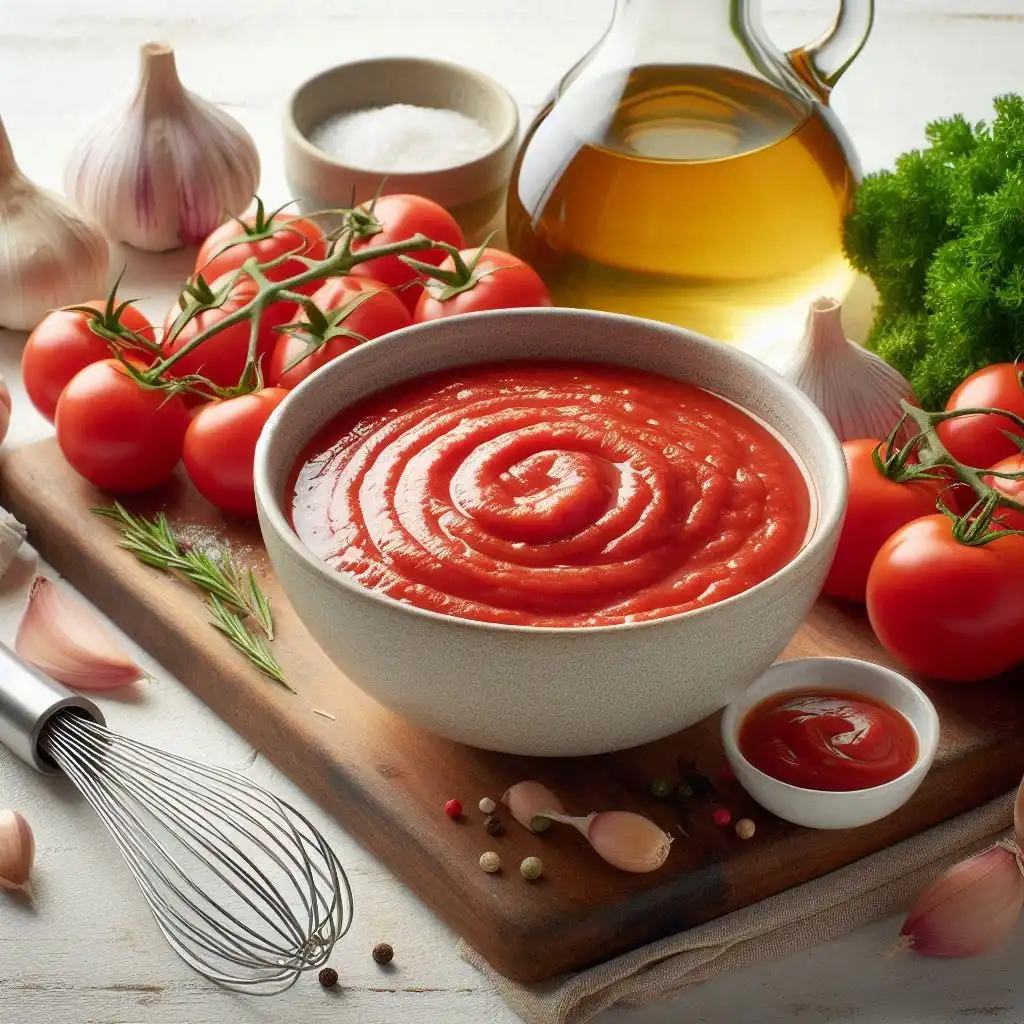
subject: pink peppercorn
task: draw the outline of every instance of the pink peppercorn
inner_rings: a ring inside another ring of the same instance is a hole
[[[458,819],[462,814],[463,808],[461,802],[457,799],[449,799],[444,806],[444,813],[451,819]]]
[[[727,808],[721,807],[717,807],[713,809],[712,817],[715,825],[719,827],[726,827],[731,823],[732,817],[731,813]]]

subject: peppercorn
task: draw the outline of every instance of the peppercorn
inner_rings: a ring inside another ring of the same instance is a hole
[[[540,858],[532,856],[524,859],[520,865],[520,872],[523,878],[531,881],[540,878],[543,872],[543,864]]]
[[[667,780],[663,778],[653,778],[649,784],[649,790],[652,796],[659,799],[663,799],[671,793],[672,789],[671,783]]]
[[[721,807],[717,807],[713,809],[712,817],[715,825],[719,827],[726,827],[731,823],[732,819],[731,813],[727,808]]]
[[[735,832],[740,839],[746,840],[752,838],[756,830],[756,825],[750,818],[744,818],[737,821],[735,825]]]
[[[530,822],[530,830],[536,833],[541,833],[547,831],[551,826],[551,819],[541,813],[533,816]]]
[[[318,974],[319,984],[325,988],[331,988],[335,986],[339,979],[339,975],[335,969],[328,967],[324,967]]]
[[[444,812],[450,819],[455,820],[461,816],[463,810],[461,802],[457,799],[449,799],[444,806]]]
[[[488,851],[481,855],[479,862],[481,869],[488,873],[495,873],[501,868],[500,856],[496,852]]]
[[[484,821],[484,827],[486,832],[492,836],[501,834],[504,830],[502,820],[495,814],[488,814]]]
[[[688,799],[694,796],[694,792],[691,786],[687,783],[682,783],[677,789],[677,795],[683,799]]]
[[[393,960],[394,952],[391,945],[387,943],[379,943],[373,948],[372,955],[374,961],[380,965],[387,965]]]
[[[694,796],[701,798],[709,797],[715,792],[715,788],[709,777],[698,771],[694,770],[687,773],[685,777],[685,781],[689,786]]]
[[[482,797],[478,805],[480,811],[486,815],[492,814],[496,809],[496,803],[491,797]]]

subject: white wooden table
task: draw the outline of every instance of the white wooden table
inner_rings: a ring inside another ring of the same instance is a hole
[[[381,866],[160,667],[139,655],[159,681],[141,688],[138,697],[102,701],[112,724],[131,735],[239,769],[293,801],[321,824],[351,875],[357,902],[357,924],[333,957],[345,989],[326,994],[311,977],[276,1001],[245,999],[216,990],[184,968],[163,944],[126,870],[90,811],[65,785],[36,776],[0,749],[0,806],[18,806],[31,820],[39,841],[36,910],[0,897],[0,1024],[45,1020],[60,1024],[320,1022],[502,1024],[516,1020],[475,972],[455,956],[455,937]],[[155,39],[173,43],[185,84],[231,111],[253,132],[264,158],[262,193],[269,202],[287,199],[280,161],[279,116],[284,97],[306,75],[337,62],[382,53],[418,53],[479,66],[506,83],[530,117],[555,79],[595,40],[609,16],[612,0],[371,0],[0,0],[0,109],[23,169],[39,182],[60,190],[62,163],[73,139],[99,108],[126,94],[135,77],[138,44]],[[602,1020],[634,1024],[768,1024],[778,1021],[914,1024],[1018,1024],[1024,1016],[1024,988],[1019,983],[1024,931],[997,953],[966,963],[885,956],[900,923],[890,919],[817,949],[725,978],[641,1011],[608,1013]],[[924,121],[960,110],[973,119],[987,116],[994,94],[1024,87],[1024,0],[879,0],[880,10],[870,45],[838,89],[833,102],[857,144],[867,170],[887,165],[899,151],[921,143]],[[192,260],[191,252],[157,258],[129,253],[125,295],[143,296],[142,309],[161,317]],[[38,439],[50,431],[19,389],[18,368],[23,335],[0,331],[0,368],[15,394],[10,445]],[[768,13],[768,25],[784,46],[810,39],[828,20],[832,0],[774,0]],[[40,567],[28,552],[0,584],[0,639],[12,640],[29,580]],[[396,971],[384,975],[369,958],[370,946],[385,938],[396,946]]]

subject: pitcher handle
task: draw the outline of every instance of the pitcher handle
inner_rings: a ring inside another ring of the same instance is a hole
[[[861,51],[871,31],[874,15],[874,0],[840,0],[840,5],[832,26],[818,39],[806,46],[789,51],[787,57],[796,71],[826,102],[835,84]]]

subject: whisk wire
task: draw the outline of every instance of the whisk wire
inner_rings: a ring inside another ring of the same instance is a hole
[[[167,941],[192,968],[225,987],[262,994],[284,991],[302,972],[322,965],[351,924],[352,892],[343,868],[328,844],[307,818],[243,776],[224,769],[206,766],[118,735],[77,714],[58,714],[49,721],[39,746],[77,786],[111,834]]]

